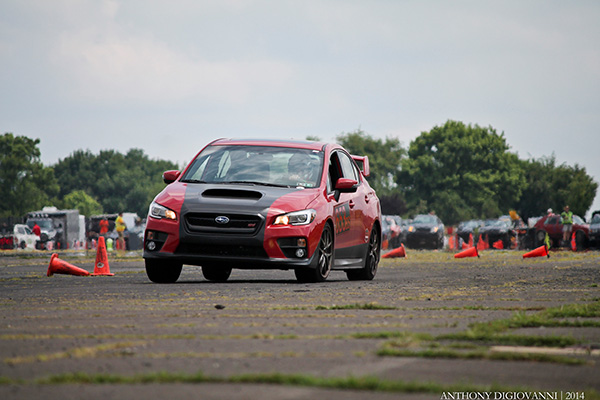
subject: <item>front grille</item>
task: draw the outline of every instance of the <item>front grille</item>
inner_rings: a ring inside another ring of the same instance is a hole
[[[214,256],[237,257],[268,258],[267,254],[263,247],[251,246],[241,246],[232,244],[224,245],[202,245],[186,243],[181,243],[178,247],[176,253],[184,255],[195,255]]]
[[[263,221],[261,217],[257,215],[253,215],[214,213],[189,213],[185,215],[185,220],[187,228],[190,232],[207,233],[238,234],[242,234],[251,235],[256,233],[260,228]],[[216,222],[217,217],[227,217],[229,221],[221,224]]]

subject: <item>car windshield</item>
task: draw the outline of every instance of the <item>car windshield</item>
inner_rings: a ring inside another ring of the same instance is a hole
[[[595,214],[591,221],[592,224],[599,224],[600,222],[600,214],[596,214],[596,216]]]
[[[182,182],[222,184],[229,183],[245,183],[274,186],[311,188],[318,187],[322,173],[323,159],[323,152],[321,151],[282,147],[258,146],[217,146],[208,147],[202,151],[187,170],[181,180]]]
[[[573,222],[576,224],[580,225],[585,224],[585,221],[580,217],[576,215],[573,215]]]
[[[53,229],[53,225],[51,220],[28,220],[27,223],[28,227],[31,228],[37,223],[39,227],[43,230],[51,230]]]
[[[416,224],[437,224],[437,220],[435,216],[429,215],[419,215],[414,218],[413,223]]]
[[[481,224],[480,223],[479,221],[467,221],[465,222],[461,222],[459,225],[459,229],[472,229],[477,227]]]
[[[496,219],[494,220],[486,220],[485,222],[485,226],[491,226],[504,227],[509,225],[509,223],[508,222],[503,220]]]

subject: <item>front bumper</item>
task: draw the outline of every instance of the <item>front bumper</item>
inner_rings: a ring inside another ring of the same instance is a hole
[[[433,245],[437,243],[438,239],[438,234],[429,232],[409,232],[406,238],[406,242],[409,246],[428,245]]]
[[[147,259],[161,259],[193,265],[224,266],[239,269],[279,269],[312,268],[316,267],[315,252],[317,236],[310,236],[317,227],[313,226],[265,227],[264,221],[250,232],[234,231],[220,232],[216,229],[189,229],[189,224],[149,219],[145,233],[143,257]]]

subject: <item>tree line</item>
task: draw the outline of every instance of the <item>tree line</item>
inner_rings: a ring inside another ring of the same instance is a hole
[[[383,214],[395,214],[410,218],[416,214],[435,211],[446,224],[454,224],[468,219],[497,217],[514,208],[523,218],[542,215],[549,208],[559,211],[567,204],[575,214],[585,215],[592,205],[598,186],[582,166],[559,164],[554,155],[537,159],[519,159],[516,153],[511,152],[503,133],[497,133],[495,129],[449,120],[443,125],[422,133],[405,148],[397,138],[377,139],[361,130],[339,134],[335,140],[353,154],[369,156],[371,174],[368,179],[380,198]],[[88,150],[78,150],[51,166],[44,166],[40,160],[39,140],[7,133],[0,138],[0,217],[20,216],[48,205],[69,209],[79,209],[81,214],[89,216],[103,213],[134,212],[145,217],[152,198],[164,187],[161,176],[165,170],[178,169],[178,165],[169,161],[150,159],[141,149],[131,149],[125,155],[113,150],[104,150],[95,155]]]
[[[516,153],[511,152],[503,133],[498,133],[493,127],[485,127],[449,120],[443,125],[434,127],[429,131],[423,132],[404,149],[397,138],[376,139],[361,130],[338,135],[336,140],[353,154],[368,154],[371,168],[370,182],[380,198],[383,214],[395,214],[410,218],[416,214],[433,211],[448,225],[471,219],[495,218],[514,210],[524,219],[544,215],[549,207],[559,213],[567,204],[573,212],[583,217],[591,207],[597,191],[598,185],[581,165],[558,164],[555,155],[534,159],[520,159]]]
[[[141,149],[130,149],[125,155],[113,150],[104,150],[95,155],[88,150],[77,150],[67,157],[50,166],[44,166],[40,160],[39,140],[7,133],[0,137],[0,199],[0,217],[13,217],[24,216],[27,212],[39,210],[45,206],[52,205],[62,209],[78,209],[80,213],[87,216],[105,213],[134,212],[145,218],[150,203],[154,197],[164,186],[161,176],[164,171],[178,168],[177,164],[169,161],[150,159]]]

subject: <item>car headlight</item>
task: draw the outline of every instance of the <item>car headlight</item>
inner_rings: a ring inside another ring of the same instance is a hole
[[[316,215],[316,211],[313,209],[308,209],[306,210],[298,211],[284,214],[277,216],[274,221],[273,225],[281,225],[285,226],[288,225],[307,225],[311,223],[315,219]]]
[[[177,220],[177,216],[176,212],[165,207],[155,202],[152,202],[149,209],[149,216],[158,219],[162,219]]]
[[[437,232],[439,228],[437,227],[432,227],[430,231],[431,233],[435,233]]]

